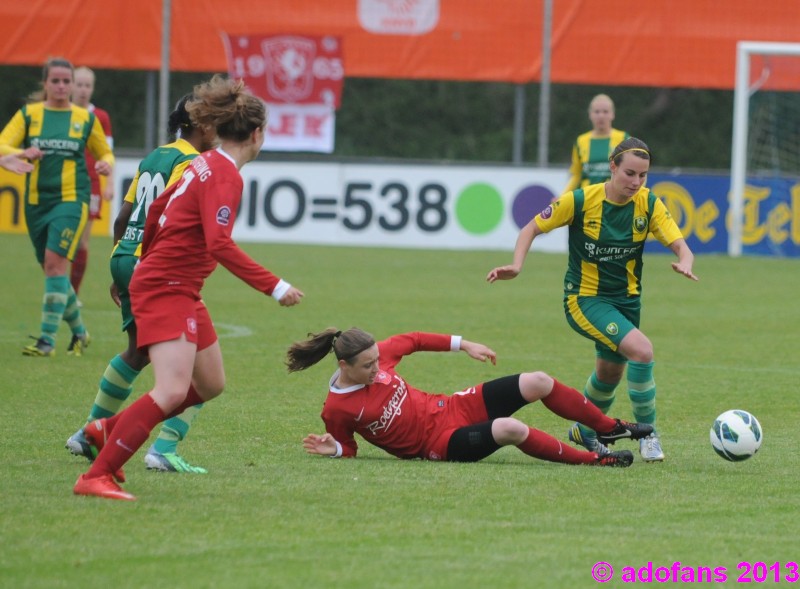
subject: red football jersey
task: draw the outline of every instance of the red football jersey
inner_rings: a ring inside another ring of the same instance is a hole
[[[113,149],[113,140],[111,122],[110,117],[105,110],[90,104],[88,110],[94,113],[96,117],[99,121],[104,131],[109,146]],[[91,194],[100,195],[100,187],[99,176],[95,170],[95,160],[87,148],[85,152],[86,163],[91,185]]]
[[[231,236],[243,189],[243,181],[233,159],[220,148],[203,153],[196,157],[180,179],[153,202],[147,216],[141,260],[133,274],[133,280],[146,281],[153,287],[188,288],[198,293],[206,279],[219,263],[253,288],[270,295],[281,280],[254,261],[237,246]]]
[[[354,433],[358,434],[371,443],[400,458],[427,458],[425,450],[427,445],[444,426],[452,425],[448,408],[452,396],[444,394],[432,394],[421,391],[411,386],[395,372],[395,368],[403,357],[418,351],[448,351],[460,340],[448,335],[416,332],[394,336],[378,343],[380,370],[373,384],[356,386],[340,389],[334,386],[339,371],[330,379],[330,389],[321,414],[327,430],[342,446],[342,457],[356,456],[357,448]]]

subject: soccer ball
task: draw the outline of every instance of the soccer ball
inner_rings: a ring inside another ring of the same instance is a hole
[[[761,426],[757,419],[747,411],[735,409],[724,412],[716,418],[710,431],[710,439],[712,447],[718,455],[729,461],[743,461],[754,455],[760,448],[763,438]]]

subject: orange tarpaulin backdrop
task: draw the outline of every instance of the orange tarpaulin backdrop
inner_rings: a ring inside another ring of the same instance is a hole
[[[170,68],[177,71],[226,72],[227,66],[220,33],[334,35],[342,38],[346,76],[352,77],[530,82],[541,78],[543,0],[247,0],[172,0]],[[734,83],[736,41],[797,41],[800,22],[800,0],[553,0],[551,81],[558,83],[709,88],[731,89]],[[111,2],[104,0],[8,0],[0,3],[0,64],[41,65],[48,56],[58,55],[95,68],[154,70],[160,69],[162,0]],[[425,5],[437,8],[435,27],[419,35],[377,34],[364,29],[358,10],[368,2],[403,13]]]

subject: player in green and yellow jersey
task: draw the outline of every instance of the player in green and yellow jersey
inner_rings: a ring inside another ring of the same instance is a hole
[[[585,396],[606,413],[613,403],[615,390],[627,366],[627,384],[635,421],[655,425],[656,418],[653,344],[640,330],[642,260],[646,236],[652,234],[679,258],[672,265],[673,271],[697,281],[692,271],[694,256],[664,204],[644,186],[651,161],[650,149],[638,138],[629,138],[617,145],[610,158],[610,181],[565,193],[536,216],[521,230],[516,243],[512,264],[495,268],[486,276],[489,282],[512,279],[520,273],[527,254],[536,236],[566,225],[569,229],[569,261],[564,283],[564,307],[568,323],[579,334],[594,341],[596,350],[595,370],[584,389]],[[603,451],[594,432],[577,423],[569,432],[570,439],[594,451]],[[662,461],[664,456],[659,437],[656,433],[640,441],[640,452],[645,461]]]
[[[610,178],[609,158],[612,152],[620,142],[629,137],[628,133],[611,127],[615,116],[614,104],[610,97],[604,94],[599,94],[592,99],[589,108],[589,117],[592,124],[592,130],[580,135],[573,146],[569,180],[565,192],[604,182]]]
[[[35,343],[24,347],[23,354],[30,356],[53,356],[55,349],[55,340],[60,321],[65,320],[71,329],[72,337],[67,354],[80,355],[89,342],[89,336],[83,324],[75,293],[69,282],[68,267],[78,247],[88,217],[90,190],[85,155],[87,147],[96,160],[95,169],[99,174],[107,175],[113,170],[114,158],[99,121],[87,110],[70,103],[74,69],[68,60],[53,57],[43,68],[43,101],[28,104],[18,111],[0,134],[0,155],[18,153],[34,161],[34,168],[27,176],[25,186],[25,215],[28,232],[34,247],[37,260],[45,273],[45,291],[42,305],[41,332]]]
[[[169,134],[177,137],[174,142],[156,148],[140,164],[114,223],[114,247],[110,263],[113,280],[111,288],[112,297],[122,311],[122,329],[128,334],[128,348],[110,361],[101,379],[94,403],[85,424],[116,414],[133,389],[133,383],[142,369],[149,364],[149,357],[137,349],[137,329],[131,309],[131,302],[128,286],[135,267],[139,260],[146,217],[151,204],[172,184],[181,178],[184,171],[199,153],[212,148],[216,137],[214,130],[198,127],[193,124],[186,109],[186,104],[194,95],[189,93],[180,99],[169,118]],[[164,422],[158,438],[145,456],[147,468],[173,472],[206,473],[205,469],[190,465],[177,452],[177,445],[185,436],[202,404],[190,408],[181,414]],[[93,460],[94,456],[81,428],[67,440],[66,447],[74,454]]]

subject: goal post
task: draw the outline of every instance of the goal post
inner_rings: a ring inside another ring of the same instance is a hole
[[[780,57],[800,58],[800,43],[741,41],[737,43],[736,60],[736,78],[735,82],[730,187],[728,253],[732,256],[741,256],[743,247],[744,207],[748,173],[748,152],[750,125],[751,99],[753,95],[768,83],[771,75],[770,68],[763,65],[760,72],[751,71],[751,64],[754,57],[760,56],[768,60],[771,57]],[[800,83],[795,73],[791,90],[795,92],[800,91]],[[788,125],[800,125],[797,121],[784,121]],[[750,79],[757,74],[758,78],[754,82]],[[785,86],[778,90],[787,90]]]

